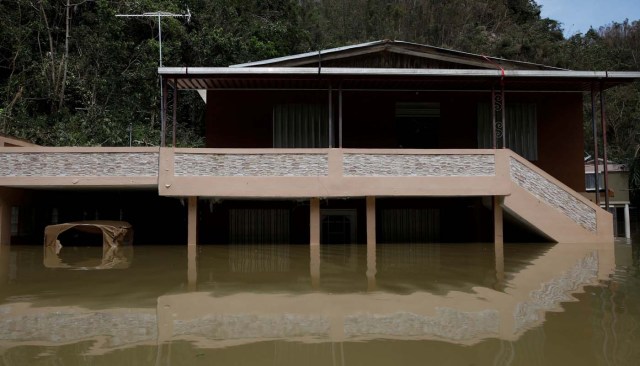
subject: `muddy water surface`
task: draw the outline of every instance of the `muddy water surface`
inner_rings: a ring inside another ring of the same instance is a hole
[[[376,249],[362,245],[293,246],[251,245],[217,246],[144,246],[114,250],[98,248],[64,247],[59,253],[43,251],[40,246],[4,246],[0,252],[0,365],[377,365],[636,365],[640,357],[640,247],[621,241],[613,247],[598,245],[507,244],[498,254],[490,244],[377,245]]]

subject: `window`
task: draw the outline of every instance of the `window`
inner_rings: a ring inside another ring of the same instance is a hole
[[[398,144],[403,148],[417,148],[430,149],[438,147],[438,131],[440,119],[440,103],[411,102],[397,102],[395,108],[395,114],[398,138]]]
[[[595,186],[595,173],[586,173],[585,176],[585,187],[587,191],[595,191],[596,187]],[[603,190],[604,188],[604,175],[601,171],[598,175],[598,186],[599,190]]]
[[[440,209],[402,208],[404,209],[383,209],[379,211],[378,220],[380,221],[377,232],[378,238],[378,243],[428,243],[439,242],[441,238],[440,233]]]
[[[533,103],[506,103],[505,120],[504,126],[505,132],[505,141],[506,147],[512,150],[530,161],[534,161],[538,159],[537,143],[537,120],[536,105]],[[478,148],[493,148],[493,123],[490,104],[486,103],[478,103]]]
[[[229,244],[289,244],[290,240],[290,211],[286,209],[250,208],[245,209],[230,209],[229,214]]]
[[[357,243],[357,211],[354,209],[323,209],[321,212],[321,244],[350,244]]]
[[[326,105],[316,104],[283,104],[274,106],[273,115],[273,148],[326,148],[329,146],[328,113]]]

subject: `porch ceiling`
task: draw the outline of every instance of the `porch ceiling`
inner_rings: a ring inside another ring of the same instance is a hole
[[[281,67],[269,68],[262,67],[232,68],[179,68],[163,67],[158,70],[173,88],[176,84],[178,89],[327,89],[330,84],[334,88],[340,87],[344,90],[444,90],[462,91],[488,90],[499,85],[502,78],[506,91],[590,91],[593,85],[606,89],[617,85],[640,80],[640,72],[596,72],[555,70],[551,71],[525,70],[497,70],[391,69],[315,68],[285,68]]]

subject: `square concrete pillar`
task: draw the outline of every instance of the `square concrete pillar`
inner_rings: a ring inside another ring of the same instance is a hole
[[[189,291],[197,291],[197,251],[198,249],[196,245],[188,245],[188,256],[187,271],[188,287]]]
[[[319,198],[311,198],[310,203],[310,245],[320,245],[320,224],[321,226],[320,219],[320,202]]]
[[[371,245],[375,246],[376,242],[376,202],[375,197],[371,196],[366,196],[366,212],[367,246]]]
[[[9,245],[11,240],[11,205],[5,200],[0,197],[0,245]]]
[[[493,199],[494,223],[494,251],[496,275],[496,289],[501,291],[504,287],[504,249],[503,245],[504,241],[503,230],[503,209],[502,205],[504,198],[499,196],[494,196]]]
[[[503,228],[503,209],[502,207],[503,197],[498,196],[494,196],[493,199],[494,226],[494,242],[497,246],[499,244],[501,247],[504,241]]]
[[[197,196],[188,197],[188,236],[187,241],[188,245],[197,245],[197,223],[198,219],[197,214]]]

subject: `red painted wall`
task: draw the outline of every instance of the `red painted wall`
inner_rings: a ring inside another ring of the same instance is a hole
[[[470,92],[453,93],[449,92],[390,92],[368,91],[363,92],[345,91],[343,95],[343,148],[399,148],[398,136],[395,121],[395,102],[440,102],[440,119],[437,148],[477,148],[477,103],[490,103],[490,94]],[[272,148],[272,123],[273,105],[284,103],[328,103],[328,91],[209,91],[207,95],[206,146],[216,148]],[[505,102],[537,103],[538,141],[538,160],[534,163],[575,190],[584,192],[582,105],[582,93],[506,93]],[[338,143],[338,91],[334,89],[333,102],[335,147]]]

